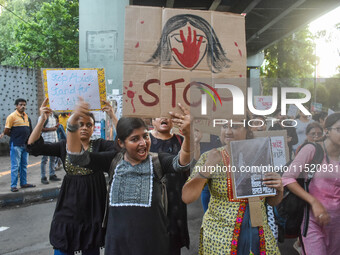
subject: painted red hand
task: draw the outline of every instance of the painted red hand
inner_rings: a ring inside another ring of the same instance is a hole
[[[191,29],[192,28],[188,27],[188,35],[186,40],[184,36],[183,30],[180,30],[180,36],[183,46],[183,53],[180,53],[177,48],[172,48],[172,50],[176,55],[178,59],[182,64],[184,66],[187,68],[191,68],[195,66],[195,65],[199,59],[200,51],[199,51],[201,44],[203,40],[203,36],[200,36],[199,40],[197,42],[196,36],[197,38],[196,31],[195,29],[193,32],[193,39],[191,33]]]

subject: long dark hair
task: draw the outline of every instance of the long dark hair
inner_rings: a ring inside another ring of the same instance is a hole
[[[328,130],[338,121],[340,120],[340,112],[336,112],[334,113],[329,115],[326,119],[324,124],[324,128]]]
[[[171,17],[166,23],[163,28],[161,37],[158,46],[156,50],[152,56],[147,62],[157,62],[164,65],[169,65],[171,60],[172,54],[172,49],[171,51],[168,35],[173,31],[183,27],[188,23],[194,27],[201,30],[205,33],[208,42],[207,49],[207,59],[208,65],[212,72],[215,73],[221,72],[223,68],[228,68],[231,61],[227,58],[225,53],[220,43],[218,38],[210,24],[204,19],[198,16],[189,14],[182,14]]]

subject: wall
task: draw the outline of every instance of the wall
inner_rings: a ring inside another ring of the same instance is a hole
[[[122,90],[123,64],[124,42],[125,6],[129,4],[129,0],[99,0],[95,1],[91,0],[80,0],[79,15],[79,62],[80,68],[105,68],[106,83],[107,91],[110,95],[113,89],[120,89],[120,93]]]
[[[2,133],[4,129],[7,116],[15,110],[15,106],[14,103],[17,98],[23,98],[27,100],[27,108],[26,112],[31,119],[33,126],[36,124],[38,116],[38,106],[41,98],[38,103],[38,89],[37,74],[36,70],[27,68],[10,67],[4,66],[0,66],[0,133]],[[6,136],[0,140],[0,155],[9,155],[9,138],[10,137]],[[42,96],[42,91],[39,91],[40,97]]]

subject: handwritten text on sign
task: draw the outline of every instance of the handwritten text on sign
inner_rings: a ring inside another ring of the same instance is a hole
[[[257,110],[266,110],[271,108],[272,104],[272,96],[257,96],[253,97],[255,98],[255,105]]]
[[[287,156],[285,152],[285,144],[284,137],[282,136],[274,136],[276,137],[271,137],[270,136],[273,159],[274,166],[279,166],[277,167],[283,166],[286,164],[287,160]]]
[[[87,70],[77,69],[75,70],[46,70],[46,74],[47,88],[49,100],[50,107],[54,110],[73,110],[74,106],[75,106],[79,96],[89,103],[91,109],[101,109],[100,97],[100,93],[98,81],[98,74],[97,70]]]

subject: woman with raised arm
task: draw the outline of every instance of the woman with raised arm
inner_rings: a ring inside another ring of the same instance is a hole
[[[86,168],[75,165],[70,162],[66,152],[66,140],[55,143],[45,143],[41,135],[42,128],[48,116],[52,111],[47,105],[48,99],[45,99],[40,108],[40,119],[29,138],[27,147],[30,154],[37,156],[39,155],[56,156],[61,158],[66,174],[63,180],[52,221],[50,231],[50,242],[53,246],[55,255],[69,255],[81,250],[82,254],[91,255],[100,255],[100,247],[104,247],[105,235],[105,230],[102,226],[105,208],[106,190],[106,184],[105,177],[102,171],[95,171],[90,168]],[[92,113],[87,112],[87,114],[80,115],[75,112],[73,119],[78,126],[77,133],[79,137],[79,141],[84,149],[90,152],[101,152],[110,151],[110,154],[115,153],[114,144],[112,141],[107,141],[102,139],[90,140],[91,136],[94,130],[95,119]]]
[[[189,169],[190,157],[190,116],[187,110],[180,106],[184,114],[172,113],[173,121],[181,128],[184,138],[181,150],[178,155],[171,155],[166,153],[150,154],[150,137],[146,126],[141,118],[121,118],[117,124],[117,142],[121,149],[120,158],[113,153],[109,154],[85,152],[81,143],[79,135],[76,131],[78,127],[77,123],[72,117],[69,119],[67,139],[68,153],[72,162],[99,171],[113,170],[113,175],[109,191],[109,203],[105,251],[106,255],[118,254],[131,255],[135,254],[144,255],[169,255],[169,238],[167,230],[166,202],[162,197],[162,177],[165,173],[185,171]],[[74,112],[82,116],[88,114],[88,105],[82,100]]]
[[[261,198],[261,214],[264,224],[259,227],[251,227],[248,199],[237,199],[233,197],[231,172],[213,173],[204,170],[217,165],[223,169],[224,166],[230,166],[230,158],[229,143],[232,141],[250,139],[253,135],[250,127],[239,124],[229,124],[222,125],[220,138],[221,142],[224,146],[214,149],[202,154],[182,191],[182,200],[188,204],[193,202],[199,198],[204,187],[208,185],[211,196],[208,208],[203,218],[200,235],[200,239],[199,254],[219,255],[220,254],[237,254],[246,255],[253,254],[257,255],[264,254],[269,254],[271,255],[280,254],[273,234],[269,227],[267,220],[265,201],[272,205],[278,204],[282,199],[283,188],[280,176],[276,173],[268,173],[264,179],[264,184],[268,187],[276,189],[277,195],[273,197]],[[244,124],[248,123],[249,116]]]

